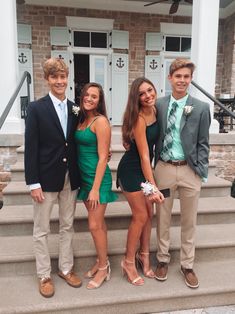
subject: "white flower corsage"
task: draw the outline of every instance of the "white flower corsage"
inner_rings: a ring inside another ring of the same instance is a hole
[[[149,182],[147,180],[146,182],[142,182],[140,186],[141,186],[141,190],[142,190],[145,196],[151,195],[156,193],[160,190],[156,189],[158,188]]]
[[[72,108],[72,112],[77,116],[78,116],[80,109],[80,107],[75,105],[73,105]]]
[[[190,115],[193,109],[193,106],[189,105],[186,105],[184,108],[184,115],[186,116]]]

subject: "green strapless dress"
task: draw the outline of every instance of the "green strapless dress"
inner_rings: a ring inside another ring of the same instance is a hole
[[[97,140],[96,134],[90,130],[90,126],[83,130],[76,130],[75,135],[75,139],[77,146],[78,166],[80,171],[81,177],[81,185],[80,189],[78,193],[77,199],[82,200],[87,200],[89,192],[92,188],[96,172],[96,169],[98,161]],[[99,192],[100,192],[100,203],[102,204],[115,201],[118,197],[112,190],[112,181],[111,172],[109,166],[107,165],[105,173],[103,177]]]

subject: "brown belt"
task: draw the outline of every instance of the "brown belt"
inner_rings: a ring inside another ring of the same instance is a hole
[[[170,164],[176,166],[182,166],[187,164],[187,161],[185,160],[173,160],[163,161],[162,159],[162,161]]]

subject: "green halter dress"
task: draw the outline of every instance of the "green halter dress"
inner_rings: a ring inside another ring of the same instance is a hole
[[[119,163],[117,173],[117,187],[121,186],[124,191],[130,192],[141,191],[141,183],[146,181],[146,180],[142,171],[140,158],[135,140],[130,143],[130,148],[125,153]],[[156,141],[157,133],[157,121],[146,127],[146,135],[149,152],[150,161],[152,162],[153,158],[153,148]]]

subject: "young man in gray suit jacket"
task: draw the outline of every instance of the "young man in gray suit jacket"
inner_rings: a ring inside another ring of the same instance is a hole
[[[29,104],[26,121],[25,138],[25,174],[26,182],[30,187],[32,197],[34,205],[34,226],[33,235],[37,274],[39,281],[39,291],[45,297],[51,297],[54,293],[54,286],[51,277],[51,265],[48,244],[48,236],[50,229],[50,215],[54,204],[58,202],[59,208],[59,276],[65,280],[70,286],[77,287],[81,286],[82,282],[73,271],[73,251],[72,247],[73,229],[73,222],[76,203],[77,190],[79,186],[79,175],[77,166],[76,149],[74,138],[74,133],[78,123],[76,114],[72,113],[74,104],[66,98],[65,92],[68,84],[68,67],[61,59],[51,58],[44,63],[44,76],[49,86],[50,91],[48,95],[40,99]]]
[[[156,272],[156,279],[162,281],[167,280],[168,265],[170,258],[169,250],[170,240],[170,229],[171,215],[175,193],[177,190],[180,198],[181,222],[181,249],[180,254],[181,272],[184,277],[186,285],[192,288],[197,288],[199,285],[198,278],[193,270],[193,266],[195,255],[195,235],[198,201],[201,188],[201,182],[207,180],[208,172],[209,140],[210,112],[208,104],[190,96],[187,92],[195,67],[193,63],[185,59],[175,59],[171,65],[168,78],[172,87],[172,94],[168,96],[161,98],[157,101],[158,121],[159,129],[156,147],[156,160],[155,175],[159,189],[170,188],[170,197],[166,198],[164,202],[158,205],[157,216],[157,258],[158,262]]]

